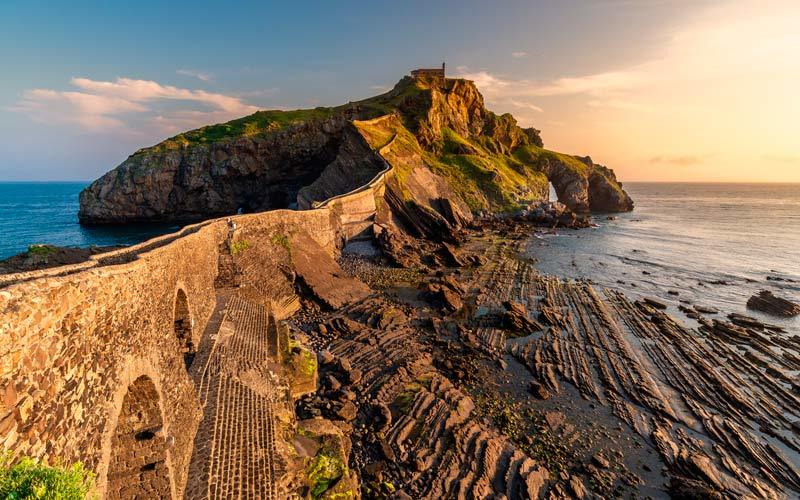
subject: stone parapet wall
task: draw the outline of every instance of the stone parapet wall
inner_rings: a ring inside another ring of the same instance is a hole
[[[215,285],[220,252],[229,243],[229,226],[224,218],[189,226],[176,233],[156,238],[130,248],[99,255],[82,264],[0,277],[0,444],[15,454],[32,456],[50,463],[80,461],[97,473],[99,493],[106,494],[112,449],[125,397],[133,383],[143,377],[155,387],[164,419],[158,443],[168,443],[167,464],[173,497],[181,496],[185,485],[193,439],[202,412],[184,362],[183,347],[175,329],[175,303],[180,289],[187,295],[192,341],[197,345],[216,304]],[[356,229],[373,220],[376,196],[382,196],[385,171],[366,187],[328,201],[316,209],[305,211],[280,210],[232,217],[237,227],[235,237],[250,242],[246,263],[259,279],[269,281],[280,274],[266,247],[297,231],[305,231],[333,257]]]

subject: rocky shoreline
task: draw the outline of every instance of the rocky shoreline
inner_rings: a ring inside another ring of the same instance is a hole
[[[799,339],[786,339],[764,325],[735,315],[729,321],[705,319],[699,311],[702,327],[690,330],[649,301],[633,301],[617,291],[595,289],[589,284],[540,275],[521,250],[537,228],[527,218],[478,220],[451,250],[465,265],[404,269],[388,266],[380,258],[345,254],[340,264],[347,274],[371,286],[372,297],[332,311],[311,290],[293,324],[319,352],[320,388],[296,403],[298,419],[323,417],[349,424],[353,449],[350,466],[360,477],[365,498],[440,498],[448,496],[511,498],[665,497],[698,498],[758,497],[785,498],[800,492],[797,464],[800,399],[791,373],[800,368]]]

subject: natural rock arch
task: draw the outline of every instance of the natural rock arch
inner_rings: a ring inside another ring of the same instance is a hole
[[[164,423],[158,391],[152,380],[147,376],[140,376],[128,387],[111,441],[111,453],[108,471],[106,493],[108,499],[137,498],[172,498],[170,471],[168,463],[168,450],[171,444],[163,430]]]
[[[189,369],[195,357],[196,351],[193,339],[193,333],[191,313],[189,306],[187,295],[182,288],[178,288],[175,298],[173,317],[173,325],[174,333],[179,342],[180,348],[183,354],[185,364],[187,369]]]

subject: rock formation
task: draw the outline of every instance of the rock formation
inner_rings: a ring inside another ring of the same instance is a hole
[[[780,297],[775,296],[772,292],[764,290],[748,299],[747,307],[756,310],[777,316],[792,317],[800,315],[800,305]]]
[[[81,193],[79,219],[84,225],[149,221],[187,222],[241,212],[253,212],[290,207],[297,201],[299,208],[310,208],[313,203],[358,188],[386,167],[376,152],[397,134],[414,150],[409,160],[422,166],[412,177],[436,175],[438,184],[448,184],[447,195],[468,212],[513,212],[547,197],[548,180],[554,184],[561,202],[574,211],[630,211],[633,205],[610,169],[592,164],[592,160],[544,150],[538,129],[522,129],[511,114],[497,115],[485,108],[483,98],[472,81],[460,79],[412,79],[406,76],[387,94],[337,107],[290,111],[261,111],[244,118],[183,133],[157,145],[137,151],[115,169],[102,176]],[[397,116],[400,126],[371,137],[356,132],[353,121],[388,116]],[[408,177],[399,180],[401,190]]]

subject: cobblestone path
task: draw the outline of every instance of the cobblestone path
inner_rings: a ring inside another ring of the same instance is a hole
[[[275,449],[276,427],[274,407],[286,392],[278,387],[276,378],[271,370],[268,352],[269,315],[266,307],[248,302],[229,290],[220,290],[216,310],[200,344],[200,349],[192,373],[199,400],[204,408],[204,415],[196,436],[185,498],[212,498],[217,499],[242,498],[279,499],[276,477],[280,465],[275,463],[277,454]]]

